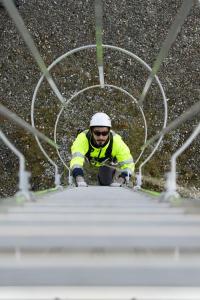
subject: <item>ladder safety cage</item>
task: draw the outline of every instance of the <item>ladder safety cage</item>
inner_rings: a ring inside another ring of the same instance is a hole
[[[151,153],[138,165],[137,183],[136,187],[140,188],[142,184],[142,169],[146,163],[150,160],[158,148],[165,134],[180,125],[181,123],[195,115],[199,112],[199,102],[194,105],[181,116],[171,123],[166,127],[168,114],[167,99],[162,85],[157,76],[159,70],[162,63],[167,56],[169,51],[177,36],[185,20],[196,2],[184,0],[168,32],[167,36],[162,45],[159,53],[154,63],[152,68],[148,65],[140,58],[133,53],[122,48],[115,46],[107,45],[103,44],[103,5],[102,0],[95,0],[94,3],[95,25],[96,33],[96,44],[79,47],[65,53],[58,58],[47,68],[33,40],[12,0],[3,0],[3,3],[9,14],[14,21],[20,33],[28,47],[31,53],[43,74],[39,80],[34,91],[31,108],[31,118],[32,128],[35,128],[34,114],[36,97],[41,84],[45,77],[51,88],[62,105],[60,112],[57,114],[57,118],[54,127],[54,138],[55,146],[57,138],[57,128],[60,117],[64,109],[74,98],[88,90],[101,87],[102,88],[110,87],[120,91],[130,97],[134,103],[138,106],[142,116],[145,128],[144,133],[144,144],[138,157],[136,163],[140,160],[143,155],[146,148],[155,141],[158,140]],[[88,49],[96,49],[96,54],[100,85],[89,86],[75,93],[70,99],[66,100],[59,90],[50,74],[51,69],[59,62],[73,54]],[[131,57],[144,66],[149,73],[149,75],[142,92],[138,100],[132,95],[121,87],[105,83],[103,66],[104,54],[104,49],[109,49],[123,53]],[[155,80],[162,95],[164,108],[164,116],[163,127],[161,131],[153,137],[147,140],[147,131],[148,127],[142,106],[142,105],[154,79]],[[40,142],[39,138],[43,138],[38,132],[35,137],[39,147],[47,159],[55,168],[55,184],[58,188],[60,185],[60,176],[57,164],[51,159],[44,149]],[[70,171],[69,167],[61,156],[57,147],[56,151],[62,163],[67,169],[69,173],[69,184],[70,182]]]

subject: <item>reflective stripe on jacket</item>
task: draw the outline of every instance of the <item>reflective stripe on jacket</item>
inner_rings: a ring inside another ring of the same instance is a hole
[[[112,131],[113,137],[113,145],[111,154],[112,158],[115,158],[122,172],[133,173],[135,167],[132,156],[128,147],[123,141],[120,135],[117,134]],[[70,162],[70,167],[73,171],[74,168],[82,168],[85,160],[85,156],[89,149],[89,143],[88,139],[86,135],[88,131],[87,130],[80,133],[75,140],[71,148],[72,158]],[[90,164],[98,167],[102,165],[108,159],[105,157],[106,149],[108,148],[110,141],[103,147],[97,148],[91,145],[92,146],[92,150],[90,154],[91,158]],[[105,158],[104,162],[95,161],[95,157],[98,161],[98,158]]]

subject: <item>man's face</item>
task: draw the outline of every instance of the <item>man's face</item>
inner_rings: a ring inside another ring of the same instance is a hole
[[[107,140],[109,135],[110,129],[109,127],[93,127],[92,130],[92,135],[95,142],[98,146],[103,146]]]

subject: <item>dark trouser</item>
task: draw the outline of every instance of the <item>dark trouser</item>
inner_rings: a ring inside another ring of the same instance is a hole
[[[107,186],[111,184],[113,180],[113,177],[115,173],[115,169],[111,168],[107,166],[103,166],[99,168],[98,178],[99,182],[99,184],[103,186]]]

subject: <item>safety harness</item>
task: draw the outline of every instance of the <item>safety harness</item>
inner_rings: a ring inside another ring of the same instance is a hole
[[[96,162],[101,163],[105,161],[113,161],[114,158],[113,158],[111,154],[112,154],[113,140],[113,135],[111,131],[110,134],[110,141],[105,153],[105,156],[101,158],[99,157],[95,157],[91,157],[91,152],[95,151],[94,150],[91,144],[91,139],[92,135],[90,130],[88,130],[86,134],[86,135],[88,142],[89,148],[86,154],[85,155],[90,163],[92,161]],[[101,151],[100,150],[99,156],[100,156]]]

